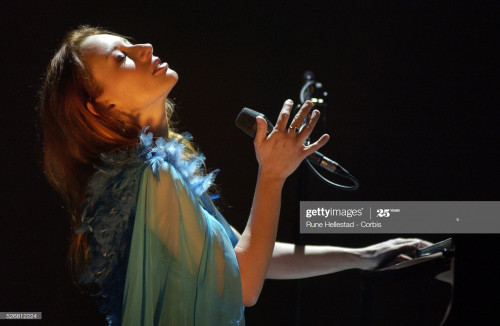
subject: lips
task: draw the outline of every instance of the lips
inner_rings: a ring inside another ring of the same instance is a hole
[[[152,74],[156,74],[159,71],[165,68],[168,68],[168,65],[165,61],[163,64],[159,58],[156,58],[153,62],[153,70]]]

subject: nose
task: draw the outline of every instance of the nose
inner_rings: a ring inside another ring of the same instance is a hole
[[[133,47],[136,52],[138,57],[141,61],[145,61],[147,62],[151,61],[151,60],[153,53],[153,47],[150,43],[147,43],[143,44],[137,44],[133,46]]]

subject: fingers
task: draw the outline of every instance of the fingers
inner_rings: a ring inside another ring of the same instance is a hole
[[[319,149],[327,143],[330,138],[331,137],[327,134],[324,134],[315,142],[311,144],[305,148],[305,155],[307,156],[311,154]]]
[[[398,256],[397,259],[400,262],[411,261],[412,259],[412,258],[406,255],[402,254]]]
[[[420,240],[420,242],[418,244],[418,248],[424,248],[429,246],[433,244],[433,243],[430,242],[425,240]]]
[[[257,115],[256,119],[257,127],[256,135],[254,140],[254,144],[258,146],[266,139],[267,128],[267,124],[266,120],[262,117]]]
[[[387,249],[391,252],[391,251],[395,254],[406,257],[411,256],[415,256],[417,249],[424,248],[430,245],[431,243],[427,241],[420,239],[416,238],[410,239],[400,238],[396,238],[398,239],[393,239],[386,242],[389,246]]]
[[[313,106],[313,104],[311,101],[307,100],[302,106],[298,113],[296,114],[294,118],[290,124],[290,127],[296,127],[299,128],[302,126],[303,122]],[[295,131],[291,129],[293,128],[290,128],[290,132],[294,132]],[[319,115],[319,112],[316,113]]]
[[[418,248],[424,248],[429,246],[433,244],[432,243],[428,241],[417,238],[397,238],[389,241],[393,241],[394,244],[404,244]]]
[[[286,129],[286,125],[289,119],[291,110],[292,110],[293,105],[293,101],[289,99],[285,101],[281,111],[280,112],[275,128],[276,130],[283,131]]]
[[[308,100],[303,105],[290,124],[290,128],[289,132],[296,134],[300,134],[300,139],[303,144],[306,138],[310,135],[319,118],[320,113],[316,110],[314,111],[310,121],[304,127],[302,131],[298,133],[296,128],[300,128],[303,122],[313,106],[312,102]],[[290,113],[293,107],[293,101],[287,100],[284,104],[282,109],[279,115],[278,120],[276,124],[275,129],[279,131],[286,131],[286,126],[288,121],[290,117]]]
[[[406,244],[400,244],[396,245],[384,254],[380,256],[381,258],[380,263],[379,261],[379,266],[390,266],[399,263],[412,260],[413,259],[409,256],[414,254],[416,250],[415,248]]]
[[[432,244],[432,243],[429,242],[424,240],[418,239],[397,239],[401,241],[400,242],[398,252],[401,254],[409,254],[413,256],[415,256],[417,252],[418,249],[424,248]]]
[[[299,141],[303,142],[309,137],[312,132],[318,121],[320,116],[320,112],[318,110],[314,110],[311,116],[311,118],[309,122],[303,127],[299,135]],[[311,106],[307,107],[306,110],[306,115],[312,107],[312,103]],[[293,121],[292,124],[290,125],[293,125]]]
[[[325,134],[312,144],[305,146],[303,145],[306,139],[310,136],[320,117],[320,113],[318,110],[314,110],[308,123],[299,132],[298,130],[314,105],[309,100],[304,103],[299,111],[295,116],[290,126],[290,130],[287,131],[286,127],[293,107],[293,101],[289,99],[285,101],[281,110],[274,130],[282,134],[285,133],[293,137],[289,138],[295,143],[301,145],[301,156],[304,155],[303,157],[309,155],[327,143],[329,139],[329,135]],[[254,143],[259,146],[266,139],[267,127],[267,122],[261,118],[257,118],[257,131]]]
[[[412,260],[416,253],[418,248],[423,248],[432,243],[421,239],[415,238],[410,239],[406,238],[396,238],[379,243],[365,248],[367,253],[374,252],[371,255],[371,259],[375,262],[375,266],[382,266],[393,260],[401,262],[409,260]]]

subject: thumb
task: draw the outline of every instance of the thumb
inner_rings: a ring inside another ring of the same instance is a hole
[[[266,136],[267,128],[267,124],[266,120],[262,117],[257,115],[256,120],[257,128],[256,135],[254,141],[254,145],[259,145],[265,140]]]

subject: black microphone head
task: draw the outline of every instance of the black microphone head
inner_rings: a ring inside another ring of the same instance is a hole
[[[272,131],[273,126],[269,120],[261,113],[248,108],[243,108],[238,115],[235,122],[236,126],[246,133],[248,135],[253,138],[254,138],[257,130],[256,117],[259,116],[263,117],[267,122],[268,128],[268,133]]]

